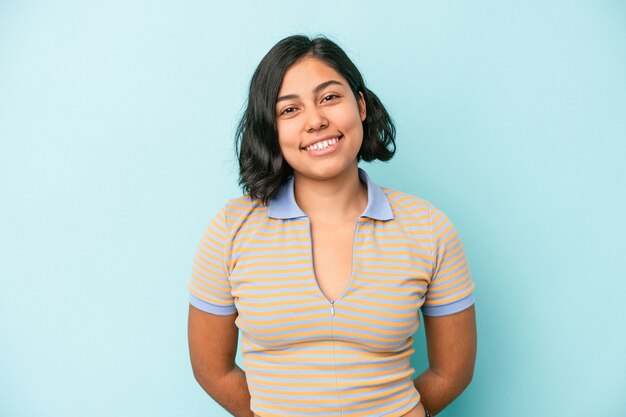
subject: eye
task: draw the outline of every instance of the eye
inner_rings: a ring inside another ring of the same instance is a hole
[[[294,107],[288,107],[284,109],[280,112],[280,115],[286,114],[290,114],[296,111],[297,109]]]
[[[323,98],[322,102],[329,101],[333,100],[339,97],[337,94],[328,94]]]

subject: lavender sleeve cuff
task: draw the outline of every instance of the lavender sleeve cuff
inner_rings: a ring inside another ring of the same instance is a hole
[[[473,290],[470,294],[463,298],[454,302],[448,304],[440,305],[429,306],[423,305],[421,309],[423,315],[427,316],[434,317],[449,315],[462,311],[468,308],[474,304],[474,293]]]
[[[237,311],[235,305],[227,306],[220,306],[209,303],[197,297],[192,294],[189,294],[189,303],[196,308],[205,312],[213,314],[220,315],[224,316],[233,314]]]

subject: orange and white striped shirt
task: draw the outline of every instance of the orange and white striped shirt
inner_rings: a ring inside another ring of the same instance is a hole
[[[411,367],[413,335],[420,325],[419,308],[427,316],[443,316],[469,308],[474,302],[474,286],[461,242],[453,226],[444,213],[420,198],[378,186],[359,168],[360,180],[368,186],[368,205],[357,221],[353,250],[353,270],[348,285],[334,301],[328,300],[318,287],[313,270],[310,221],[295,202],[293,177],[285,184],[267,206],[246,196],[229,201],[208,226],[197,249],[189,288],[191,305],[208,313],[223,315],[238,313],[236,324],[241,331],[243,364],[251,396],[251,408],[258,416],[323,417],[402,416],[419,402],[420,397],[412,382],[414,371]]]

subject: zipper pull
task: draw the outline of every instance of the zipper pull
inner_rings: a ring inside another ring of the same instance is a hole
[[[334,303],[333,301],[331,304],[331,317],[334,317],[335,314]]]

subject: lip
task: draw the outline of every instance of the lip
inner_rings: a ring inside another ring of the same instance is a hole
[[[331,145],[326,148],[311,150],[302,149],[302,151],[310,156],[315,157],[322,157],[334,153],[343,143],[343,134],[338,136],[331,136],[327,139],[338,138],[337,142]],[[314,144],[320,140],[316,141],[310,144]],[[323,140],[328,140],[326,139],[320,139]]]
[[[336,135],[327,135],[323,137],[315,139],[315,140],[309,142],[303,146],[302,145],[301,150],[307,150],[304,148],[306,148],[316,143],[335,138],[338,138],[339,140],[343,139],[343,135],[342,134],[338,134]]]

